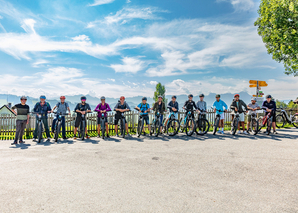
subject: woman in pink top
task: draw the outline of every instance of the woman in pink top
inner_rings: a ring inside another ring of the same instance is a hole
[[[97,122],[98,126],[97,131],[98,129],[98,137],[100,137],[101,126],[100,123],[100,119],[102,115],[103,112],[104,114],[105,123],[107,136],[109,139],[109,131],[107,117],[107,112],[110,111],[111,111],[110,106],[106,103],[105,102],[105,97],[103,97],[105,96],[101,97],[101,103],[97,105],[97,107],[95,109],[96,112],[98,112],[98,117]]]

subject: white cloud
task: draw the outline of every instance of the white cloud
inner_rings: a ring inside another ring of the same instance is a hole
[[[253,9],[255,6],[255,4],[253,0],[217,0],[217,2],[224,2],[222,1],[230,2],[236,11],[247,11]]]
[[[141,86],[135,83],[123,84],[123,85],[115,83],[109,84],[102,79],[90,78],[86,77],[83,70],[74,68],[58,67],[51,68],[44,72],[41,72],[31,75],[18,76],[7,74],[0,75],[1,82],[0,87],[0,93],[7,93],[17,95],[29,94],[31,96],[36,98],[40,96],[40,94],[44,94],[50,98],[56,98],[62,95],[93,94],[92,95],[96,94],[104,88],[105,90],[105,96],[117,98],[121,95],[129,96],[133,96],[153,94],[154,90],[153,88]]]
[[[109,4],[115,1],[116,0],[95,0],[94,3],[90,4],[87,5],[90,6],[96,6],[105,4]]]
[[[123,64],[113,64],[109,66],[114,69],[116,73],[119,72],[136,73],[139,71],[143,70],[145,68],[146,64],[145,62],[141,60],[137,57],[124,57],[122,60]]]
[[[150,84],[155,86],[155,85],[159,83],[156,81],[150,81]]]
[[[32,67],[38,68],[42,66],[40,65],[47,64],[49,63],[49,61],[42,59],[38,60],[36,62],[32,63]]]
[[[89,41],[90,39],[88,36],[84,35],[81,35],[71,38],[75,41]]]
[[[4,19],[3,18],[0,14],[0,19]]]
[[[131,3],[131,0],[126,0],[126,3]]]

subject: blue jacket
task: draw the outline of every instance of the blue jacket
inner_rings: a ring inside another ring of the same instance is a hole
[[[174,103],[171,101],[169,102],[167,107],[169,108],[170,112],[172,112],[177,113],[179,109],[179,106],[177,101]],[[174,112],[172,109],[173,106],[176,110],[177,109],[178,110]]]
[[[46,103],[42,106],[40,102],[38,102],[34,107],[33,111],[39,114],[41,114],[42,118],[47,118],[48,111],[51,111],[52,110],[50,104],[48,102],[44,102]]]
[[[267,109],[271,109],[272,111],[276,111],[276,105],[275,101],[273,101],[271,100],[268,104],[267,100],[265,101],[264,101],[262,105],[262,109],[266,110]]]
[[[221,100],[218,101],[220,102],[215,101],[213,105],[214,108],[218,110],[221,110],[221,112],[217,112],[219,111],[215,112],[218,114],[222,114],[224,110],[224,108],[227,109],[228,109],[228,108],[225,102]]]

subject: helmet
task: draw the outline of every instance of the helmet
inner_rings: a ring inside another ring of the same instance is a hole
[[[272,96],[271,95],[267,95],[266,98],[272,98]]]
[[[177,98],[174,94],[174,96],[171,97],[175,99]]]
[[[86,100],[87,99],[84,95],[83,97],[82,95],[81,100]]]
[[[125,100],[125,98],[126,97],[122,96],[120,98],[121,101],[122,99]]]
[[[220,98],[220,94],[218,94],[217,93],[216,98]]]
[[[144,97],[143,96],[142,101],[145,100],[147,101],[147,99],[148,98]]]
[[[252,99],[251,97],[251,101],[256,101],[256,98],[254,96]]]
[[[105,97],[103,96],[102,95],[101,100],[105,100]]]
[[[27,97],[25,96],[21,96],[20,100],[27,100]]]
[[[65,96],[61,96],[60,99],[66,99]]]
[[[199,97],[204,97],[204,94],[200,94]]]
[[[241,96],[239,94],[235,94],[234,97],[234,98],[238,96],[239,97]]]
[[[189,94],[188,97],[193,97],[193,95],[191,94]]]
[[[46,96],[45,95],[41,95],[40,98],[41,99],[46,99]]]
[[[159,95],[158,98],[163,98],[163,96]]]

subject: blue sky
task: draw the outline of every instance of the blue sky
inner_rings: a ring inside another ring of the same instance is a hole
[[[249,0],[149,0],[39,0],[22,1],[12,0],[8,1],[0,0],[0,80],[0,92],[20,95],[24,94],[35,97],[44,94],[54,98],[62,95],[88,94],[99,97],[103,95],[110,97],[146,95],[152,97],[156,82],[166,85],[168,95],[177,94],[221,93],[246,91],[252,94],[254,90],[248,88],[248,80],[253,79],[266,80],[270,86],[262,90],[282,100],[294,99],[298,95],[293,92],[298,89],[298,81],[296,77],[283,75],[283,65],[277,63],[266,53],[266,49],[253,24],[256,19],[259,1]]]

